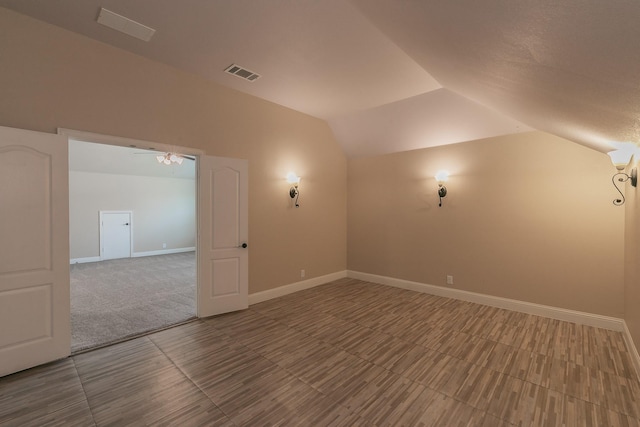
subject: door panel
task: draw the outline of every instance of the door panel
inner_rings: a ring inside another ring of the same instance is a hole
[[[199,171],[198,194],[198,317],[204,317],[248,308],[248,248],[242,244],[247,243],[248,233],[248,164],[246,160],[201,156],[198,162]]]
[[[213,294],[211,295],[214,297],[238,294],[240,293],[239,285],[240,281],[240,265],[239,258],[232,255],[228,258],[216,259],[212,261],[212,271],[213,283],[217,285],[212,290]]]
[[[0,127],[0,226],[0,376],[68,356],[70,352],[70,331],[68,209],[68,158],[66,137],[55,135]]]
[[[24,146],[0,147],[0,159],[4,163],[0,171],[0,179],[3,184],[0,188],[0,200],[2,204],[2,215],[0,223],[0,233],[3,243],[0,247],[0,271],[6,273],[51,269],[50,247],[51,243],[51,167],[49,155]],[[30,191],[17,191],[18,187],[28,189]]]
[[[125,258],[131,258],[131,212],[108,212],[102,211],[100,214],[100,239],[101,249],[100,254],[102,260]]]

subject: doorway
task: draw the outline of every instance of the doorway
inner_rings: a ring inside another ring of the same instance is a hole
[[[187,321],[196,317],[196,189],[195,158],[167,164],[157,161],[156,157],[165,153],[134,148],[101,144],[91,141],[69,140],[70,274],[72,353],[109,344]]]
[[[58,128],[58,135],[0,126],[0,159],[3,165],[0,182],[15,184],[0,186],[1,199],[8,201],[0,237],[5,244],[0,251],[0,303],[7,310],[0,310],[0,316],[9,327],[0,336],[0,377],[68,356],[71,349],[69,264],[70,260],[70,241],[69,224],[72,219],[69,197],[69,141],[82,140],[122,147],[136,147],[154,150],[167,150],[175,147],[137,140]],[[246,160],[206,156],[200,149],[180,149],[198,158],[197,200],[197,318],[248,308],[248,164]],[[219,274],[220,267],[233,264],[239,268],[238,274]],[[222,235],[234,235],[233,239],[215,239]],[[120,165],[117,158],[109,161],[114,166]],[[90,226],[97,230],[95,216]],[[89,257],[82,260],[88,263],[92,261]],[[164,194],[156,199],[164,201]],[[98,254],[93,261],[100,261]]]

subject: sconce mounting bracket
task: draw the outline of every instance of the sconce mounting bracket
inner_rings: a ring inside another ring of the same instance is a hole
[[[637,173],[637,168],[631,168],[630,174],[625,174],[627,173],[621,171],[615,174],[612,178],[612,182],[617,191],[620,193],[620,198],[614,199],[613,204],[617,206],[620,206],[624,204],[626,199],[623,193],[616,182],[624,183],[625,182],[630,181],[633,187],[637,187],[638,178]]]

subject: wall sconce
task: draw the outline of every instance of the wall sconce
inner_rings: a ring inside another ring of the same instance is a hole
[[[617,206],[623,205],[625,202],[625,197],[623,193],[616,183],[616,177],[618,182],[625,182],[630,180],[633,187],[637,187],[637,167],[632,168],[630,175],[624,172],[623,171],[629,163],[635,151],[628,149],[619,149],[607,153],[610,157],[613,164],[618,171],[612,178],[612,182],[617,191],[620,193],[621,197],[613,200],[613,204]]]
[[[299,206],[298,200],[300,192],[298,187],[300,181],[300,177],[293,172],[289,172],[286,178],[288,183],[293,185],[289,189],[289,194],[292,199],[295,198],[295,207],[298,208]]]
[[[440,208],[442,205],[442,198],[446,197],[447,191],[447,190],[444,184],[448,179],[449,175],[449,171],[441,170],[436,173],[435,178],[438,184],[439,206]]]

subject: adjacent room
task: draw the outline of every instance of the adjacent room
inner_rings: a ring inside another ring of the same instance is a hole
[[[640,220],[637,173],[640,156],[640,2],[585,0],[555,2],[379,0],[154,1],[108,0],[0,0],[0,324],[0,425],[79,425],[530,426],[640,426]],[[99,335],[125,320],[152,321],[174,310],[186,316],[190,290],[178,296],[170,293],[186,274],[171,270],[196,249],[196,319],[72,356],[70,343],[80,329],[91,325]],[[179,146],[199,159],[188,177],[176,175],[187,167],[160,164],[155,156],[170,153]],[[103,285],[75,292],[76,279],[91,267],[116,266]],[[99,240],[103,219],[118,225],[102,237],[129,236],[113,260]],[[75,141],[119,142],[76,163]],[[130,294],[124,275],[144,285]],[[146,262],[145,271],[132,273],[129,264]],[[148,163],[124,170],[127,158]],[[96,291],[101,287],[117,298],[109,302]],[[102,310],[115,307],[113,324]],[[150,306],[131,305],[137,295]]]
[[[195,317],[196,267],[195,158],[187,157],[165,162],[166,153],[73,140],[69,144],[69,202],[72,353],[116,342],[126,338],[180,323]]]

